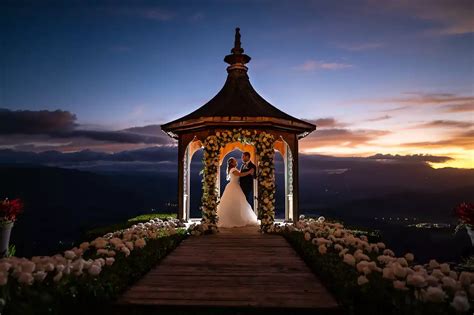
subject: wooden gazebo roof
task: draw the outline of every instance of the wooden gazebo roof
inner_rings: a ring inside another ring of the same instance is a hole
[[[180,133],[212,127],[223,127],[227,128],[232,127],[259,127],[280,129],[295,133],[300,137],[303,137],[316,129],[316,126],[287,114],[274,106],[268,102],[256,92],[250,83],[245,64],[249,62],[251,58],[243,53],[245,51],[241,48],[239,28],[236,28],[235,43],[230,55],[227,55],[223,60],[229,64],[227,70],[228,74],[227,79],[223,87],[210,101],[191,113],[185,116],[161,126],[162,130],[172,137],[177,138]]]

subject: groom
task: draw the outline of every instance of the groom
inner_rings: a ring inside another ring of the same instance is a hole
[[[248,152],[243,152],[242,156],[242,160],[243,164],[241,168],[240,172],[246,172],[250,170],[251,170],[251,173],[247,175],[240,178],[240,185],[245,196],[252,208],[253,206],[253,201],[252,197],[253,187],[253,181],[256,177],[256,167],[250,160],[250,153]]]

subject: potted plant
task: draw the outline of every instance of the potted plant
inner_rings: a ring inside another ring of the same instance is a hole
[[[11,231],[13,225],[16,220],[18,215],[23,211],[23,202],[19,199],[10,200],[7,198],[0,202],[0,257],[4,257],[7,255]]]
[[[465,227],[469,236],[470,236],[471,241],[471,245],[474,245],[474,204],[472,203],[464,202],[460,204],[454,209],[455,214],[459,221],[459,223],[456,227],[456,232],[460,230],[461,228]]]

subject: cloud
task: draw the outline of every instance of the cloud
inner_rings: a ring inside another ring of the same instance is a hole
[[[161,147],[152,147],[115,153],[109,153],[86,150],[70,153],[55,151],[50,151],[37,153],[33,152],[22,152],[11,150],[0,150],[0,164],[27,164],[52,166],[94,171],[123,171],[173,173],[177,171],[177,147],[163,146]],[[369,157],[340,157],[306,154],[300,154],[301,169],[304,173],[316,171],[331,174],[342,173],[348,170],[362,165],[373,166],[384,164],[388,162],[400,164],[422,164],[426,166],[426,162],[439,163],[451,160],[451,157],[418,154],[405,156],[377,154]],[[198,155],[192,159],[192,171],[199,171],[202,165]]]
[[[460,129],[470,128],[474,126],[472,122],[463,121],[443,120],[434,120],[436,121],[432,121],[417,125],[415,128],[462,128]]]
[[[352,68],[353,66],[354,65],[343,63],[333,62],[329,62],[314,60],[309,60],[304,63],[300,65],[295,66],[294,69],[301,71],[312,72],[310,71],[323,70],[338,70]]]
[[[309,122],[316,125],[319,128],[327,128],[344,127],[348,125],[348,124],[338,121],[334,118],[330,117],[326,118],[312,119],[305,119],[305,121]]]
[[[51,111],[44,110],[38,111],[21,110],[13,111],[6,109],[0,109],[0,134],[46,134],[51,133],[71,131],[77,126],[76,122],[76,116],[70,112],[61,110]]]
[[[426,154],[403,155],[381,154],[379,153],[374,155],[366,158],[368,159],[381,160],[387,160],[407,162],[422,162],[443,163],[454,159],[447,156],[438,156]]]
[[[465,131],[457,133],[453,136],[447,139],[436,141],[412,142],[400,144],[400,146],[411,147],[437,148],[457,147],[465,149],[474,149],[474,129],[469,131]]]
[[[365,121],[371,122],[375,122],[385,120],[391,119],[393,117],[389,115],[384,115],[382,116],[381,116],[373,118],[368,119]]]
[[[99,152],[90,150],[84,150],[70,153],[57,151],[33,152],[25,152],[10,150],[0,150],[0,163],[11,164],[27,164],[51,166],[84,170],[91,171],[116,171],[160,173],[175,173],[177,168],[177,148],[170,146],[163,146],[159,147],[151,147],[134,150],[128,150],[116,153]]]
[[[335,129],[322,129],[312,133],[302,140],[302,145],[310,147],[341,146],[339,147],[356,147],[360,145],[368,144],[377,139],[383,136],[390,134],[390,131],[380,130],[361,130],[339,129],[333,128]]]
[[[449,113],[468,112],[474,112],[474,103],[464,103],[466,104],[461,104],[447,105],[442,107],[442,110],[445,112]]]
[[[435,93],[413,92],[404,92],[401,96],[385,98],[381,98],[360,100],[356,100],[357,103],[372,104],[384,104],[399,105],[394,108],[383,110],[383,112],[391,112],[409,109],[413,107],[428,106],[435,107],[442,112],[465,112],[474,111],[474,95],[464,95],[452,93]]]
[[[456,35],[473,33],[474,29],[473,6],[472,1],[469,0],[465,1],[463,0],[459,1],[452,0],[448,1],[436,1],[430,4],[422,3],[416,3],[415,1],[404,1],[409,2],[413,9],[414,14],[421,19],[432,21],[438,24],[438,25],[431,28],[427,31],[428,34],[447,35]]]
[[[20,110],[14,111],[3,108],[0,112],[0,135],[8,135],[8,137],[15,135],[16,143],[9,143],[1,138],[0,144],[6,145],[46,147],[66,147],[70,149],[74,147],[83,146],[92,146],[100,144],[145,144],[164,145],[172,143],[168,136],[163,133],[157,125],[138,127],[115,131],[91,130],[80,129],[80,125],[76,123],[76,115],[66,111],[49,111],[45,110],[39,111]]]
[[[364,43],[360,43],[346,44],[348,45],[343,44],[339,44],[338,47],[342,49],[355,52],[362,51],[377,49],[385,46],[385,44],[378,42],[368,42]]]
[[[467,104],[474,104],[474,96],[467,96],[459,95],[452,93],[433,93],[411,92],[406,92],[404,97],[393,98],[389,99],[382,100],[382,101],[390,103],[404,104],[415,105],[448,105],[456,103]]]

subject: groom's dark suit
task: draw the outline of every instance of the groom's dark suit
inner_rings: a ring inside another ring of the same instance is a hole
[[[240,177],[240,185],[245,196],[252,208],[253,206],[253,201],[252,197],[253,187],[253,181],[255,177],[256,179],[256,166],[250,161],[248,161],[248,162],[242,165],[240,172],[246,172],[252,169],[254,170],[253,176],[252,174],[245,175],[247,176]]]

